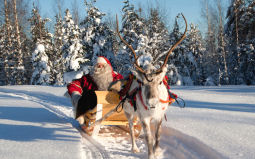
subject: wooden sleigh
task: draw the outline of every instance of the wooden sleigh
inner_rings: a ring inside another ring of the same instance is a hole
[[[118,109],[116,108],[120,102],[118,94],[110,91],[95,91],[97,98],[97,106],[93,110],[88,113],[93,114],[95,114],[93,118],[90,119],[88,118],[85,119],[85,123],[88,123],[81,128],[88,134],[94,136],[98,135],[98,134],[100,130],[101,126],[115,126],[121,129],[129,132],[129,124],[124,112],[124,110],[122,110],[122,106],[121,105]],[[135,133],[137,137],[139,135],[141,130],[141,126],[139,124],[138,119],[135,119],[133,125],[134,123]],[[110,116],[106,118],[105,119],[106,114],[107,116],[110,114]],[[108,113],[111,111],[114,113]],[[101,118],[105,118],[103,121]]]

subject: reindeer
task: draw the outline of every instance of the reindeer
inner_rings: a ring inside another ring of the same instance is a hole
[[[159,145],[161,130],[162,120],[166,111],[168,106],[168,102],[162,102],[169,100],[169,94],[166,86],[162,82],[165,77],[167,70],[167,64],[168,58],[171,53],[181,42],[185,38],[187,30],[187,22],[185,17],[181,14],[185,22],[186,26],[185,31],[180,39],[177,43],[172,46],[166,55],[163,65],[159,69],[155,69],[155,67],[151,64],[147,65],[144,69],[139,66],[137,56],[135,51],[132,46],[127,43],[120,34],[118,27],[118,19],[116,14],[117,33],[122,42],[132,51],[135,60],[134,65],[136,69],[133,73],[136,76],[137,80],[134,79],[128,92],[129,95],[135,93],[136,99],[136,104],[137,110],[134,109],[127,100],[124,102],[123,107],[126,116],[129,122],[130,133],[132,145],[132,152],[136,153],[140,151],[136,145],[134,131],[133,122],[135,115],[139,118],[145,135],[145,139],[147,144],[148,150],[148,159],[154,159],[157,154],[161,152]],[[151,127],[151,123],[153,120],[155,123],[155,134],[152,134]]]

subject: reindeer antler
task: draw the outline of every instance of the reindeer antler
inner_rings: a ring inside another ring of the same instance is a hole
[[[186,26],[185,31],[182,36],[180,40],[175,43],[170,49],[167,54],[165,58],[164,63],[155,73],[161,73],[163,68],[164,68],[167,63],[169,56],[174,49],[185,39],[187,30],[187,22],[185,16],[181,13],[182,16],[185,22]]]
[[[128,46],[128,47],[132,52],[134,54],[135,62],[135,66],[141,73],[145,74],[145,71],[139,66],[137,61],[138,59],[136,54],[135,51],[132,46],[128,44],[128,42],[124,40],[122,36],[120,35],[119,28],[118,17],[116,14],[116,24],[117,26],[116,30],[119,37],[126,46]]]

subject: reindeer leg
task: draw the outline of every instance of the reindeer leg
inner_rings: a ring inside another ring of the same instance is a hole
[[[154,128],[156,128],[155,133],[155,144],[153,148],[155,154],[158,155],[160,155],[158,154],[162,151],[161,150],[159,146],[161,132],[162,120],[162,119],[156,123],[156,127]]]
[[[136,144],[135,139],[134,128],[133,123],[134,115],[130,114],[126,112],[125,113],[125,114],[129,122],[130,135],[131,137],[132,147],[131,151],[134,153],[139,153],[140,151]]]
[[[153,139],[150,126],[150,120],[143,120],[142,123],[143,128],[145,135],[145,139],[147,143],[148,151],[148,159],[154,159],[155,157],[153,149]]]

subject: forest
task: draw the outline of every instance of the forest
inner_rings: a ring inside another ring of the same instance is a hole
[[[134,58],[130,49],[121,42],[116,33],[116,23],[115,16],[104,13],[98,9],[96,0],[90,1],[84,0],[84,10],[81,11],[74,8],[69,8],[64,11],[64,15],[61,11],[61,0],[55,0],[57,8],[54,19],[43,18],[40,12],[40,6],[33,4],[31,9],[29,0],[0,0],[0,85],[48,85],[63,86],[80,75],[88,73],[94,63],[97,56],[106,56],[110,61],[115,71],[127,76],[133,68]],[[188,23],[188,30],[185,38],[182,42],[171,54],[168,61],[168,69],[167,76],[171,85],[205,85],[209,86],[230,85],[255,85],[255,0],[230,0],[227,7],[224,7],[221,0],[201,0],[202,4],[201,9],[201,17],[206,31],[202,32],[198,24]],[[170,20],[164,12],[164,8],[157,6],[144,10],[140,7],[133,4],[128,0],[123,1],[122,13],[119,17],[120,21],[120,32],[123,37],[134,49],[141,61],[146,60],[155,62],[155,67],[160,67],[168,51],[180,38],[184,31],[184,22],[177,12],[174,20],[174,24],[170,29],[166,19]],[[79,12],[86,12],[86,17],[78,18]]]

